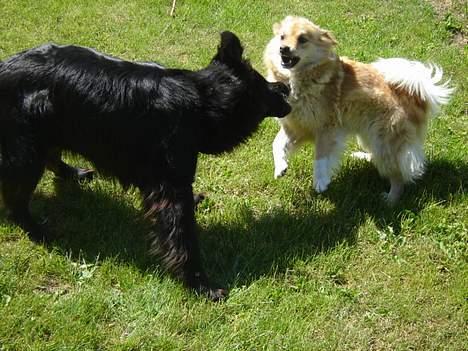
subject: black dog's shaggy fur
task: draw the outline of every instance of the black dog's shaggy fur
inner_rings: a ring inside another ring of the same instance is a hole
[[[28,202],[46,167],[59,177],[70,179],[90,177],[92,171],[69,166],[61,160],[62,149],[82,155],[93,162],[98,170],[118,179],[124,186],[133,185],[140,189],[147,217],[153,222],[152,247],[161,257],[171,272],[189,286],[215,300],[225,296],[226,290],[213,288],[208,282],[200,263],[198,243],[195,228],[193,184],[198,153],[217,154],[231,150],[251,135],[266,116],[283,117],[291,111],[284,98],[289,89],[280,83],[269,83],[242,58],[243,50],[239,40],[233,33],[223,32],[217,53],[207,67],[199,71],[167,69],[153,63],[133,63],[106,56],[86,47],[46,45],[17,54],[0,64],[0,183],[4,203],[13,221],[23,227],[34,241],[47,240],[44,230],[31,218]]]

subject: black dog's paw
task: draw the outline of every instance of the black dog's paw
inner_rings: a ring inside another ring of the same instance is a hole
[[[202,286],[204,287],[200,287],[199,291],[197,292],[205,296],[210,300],[214,302],[221,301],[227,298],[228,296],[228,290],[221,288],[214,288],[206,287]]]
[[[75,176],[77,181],[80,182],[87,181],[91,181],[93,180],[95,171],[91,169],[77,168],[76,169],[76,174]]]
[[[42,223],[39,225],[35,224],[34,228],[30,228],[29,230],[26,230],[29,238],[35,243],[47,246],[51,241],[50,237],[45,229],[45,222],[43,225]]]
[[[200,272],[195,272],[189,276],[188,279],[185,279],[185,284],[199,295],[203,296],[210,300],[214,302],[224,300],[228,295],[228,290],[221,288],[214,288],[208,281],[208,280],[204,274]]]
[[[39,222],[29,227],[29,229],[27,232],[30,239],[36,243],[47,246],[56,239],[55,235],[49,231],[49,217],[41,217]]]
[[[30,214],[28,212],[24,213],[9,213],[9,219],[18,226],[26,233],[30,240],[38,244],[46,245],[50,242],[50,238],[46,231],[47,218],[43,219],[38,223],[34,221]]]
[[[95,171],[91,169],[80,168],[76,167],[67,167],[66,171],[62,171],[59,173],[55,173],[58,180],[60,181],[76,183],[82,183],[88,181],[93,181]]]
[[[199,204],[206,198],[206,194],[204,193],[198,193],[193,195],[194,203],[194,208],[196,209]]]

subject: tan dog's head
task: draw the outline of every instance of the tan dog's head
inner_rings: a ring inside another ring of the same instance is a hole
[[[334,49],[336,42],[330,32],[322,29],[305,18],[292,16],[288,16],[281,22],[273,25],[273,29],[274,35],[279,37],[280,41],[280,51],[282,67],[288,69],[301,69],[301,67],[312,65],[318,65],[324,62],[334,55]]]

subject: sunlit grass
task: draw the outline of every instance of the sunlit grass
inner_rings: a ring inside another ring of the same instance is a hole
[[[138,192],[134,189],[125,190],[111,180],[100,177],[79,187],[56,182],[47,172],[33,198],[32,209],[36,217],[46,216],[55,241],[47,248],[33,244],[22,231],[0,216],[0,350],[439,350],[460,350],[466,348],[468,204],[466,190],[468,174],[466,49],[451,43],[452,31],[425,1],[301,1],[177,1],[175,18],[169,16],[171,1],[21,1],[0,2],[0,59],[18,51],[47,41],[91,46],[110,54],[138,61],[154,60],[169,66],[197,69],[207,64],[218,43],[218,32],[228,29],[237,33],[245,44],[246,54],[262,73],[262,51],[271,36],[271,25],[288,14],[305,15],[336,34],[340,54],[368,62],[380,57],[400,56],[439,63],[458,90],[451,102],[431,124],[425,149],[429,160],[425,177],[409,187],[398,207],[389,210],[378,197],[389,186],[370,164],[344,156],[343,167],[326,193],[318,196],[312,189],[312,147],[306,147],[293,157],[287,176],[274,181],[271,144],[278,129],[276,121],[267,119],[253,138],[233,153],[215,157],[201,156],[194,189],[208,193],[208,198],[196,211],[204,262],[210,277],[231,289],[230,299],[217,305],[196,297],[162,273],[155,259],[146,256],[148,224],[141,218]],[[69,162],[83,165],[86,161],[68,154]]]

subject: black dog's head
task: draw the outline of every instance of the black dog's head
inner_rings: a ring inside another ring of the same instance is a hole
[[[244,85],[247,97],[251,101],[242,101],[242,103],[251,107],[246,112],[262,118],[269,116],[276,117],[283,117],[290,113],[291,109],[290,105],[285,101],[289,93],[289,89],[285,84],[277,82],[273,83],[268,82],[264,77],[253,68],[247,60],[243,59],[243,48],[238,37],[232,32],[226,31],[221,34],[221,41],[217,53],[211,62],[215,64],[220,63],[225,65],[231,69],[234,74]]]
[[[249,62],[242,57],[243,49],[238,38],[232,32],[222,32],[221,41],[216,54],[208,67],[196,73],[199,78],[198,83],[202,88],[201,121],[201,131],[202,135],[199,141],[200,152],[211,154],[218,154],[230,151],[248,139],[255,131],[264,118],[269,116],[276,117],[285,117],[292,109],[286,101],[289,90],[287,86],[281,83],[268,83],[263,76],[253,69]]]

